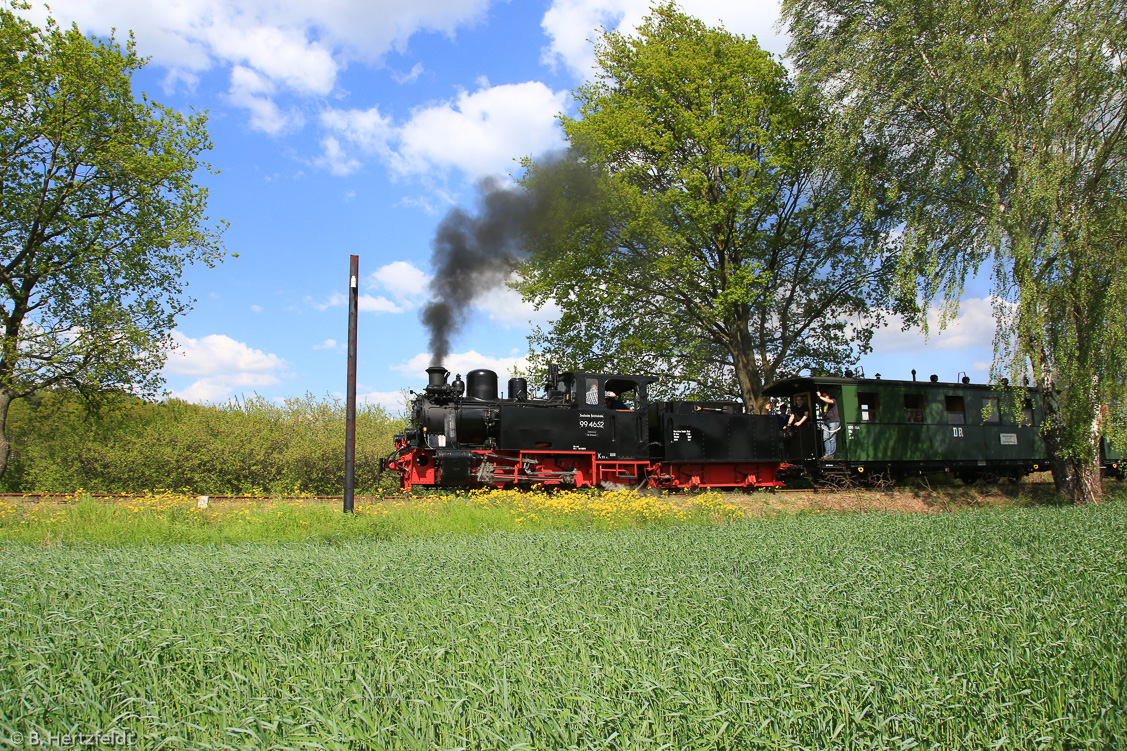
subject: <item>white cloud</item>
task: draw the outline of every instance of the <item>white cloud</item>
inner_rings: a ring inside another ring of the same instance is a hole
[[[215,334],[195,339],[173,331],[174,347],[169,353],[164,370],[169,375],[196,377],[195,381],[186,389],[172,392],[173,396],[187,401],[199,403],[221,400],[233,394],[236,390],[274,385],[280,382],[277,373],[285,368],[286,362],[276,355],[254,349],[225,335]]]
[[[332,91],[338,67],[329,51],[321,43],[307,40],[305,29],[260,25],[249,28],[241,28],[231,25],[217,25],[208,30],[207,39],[212,54],[224,60],[237,63],[236,68],[246,65],[268,80],[302,95],[325,95]]]
[[[372,274],[372,280],[381,287],[400,297],[407,297],[424,294],[430,277],[410,263],[405,261],[397,261],[384,265]]]
[[[561,63],[579,79],[588,79],[594,66],[593,46],[591,42],[599,36],[602,28],[613,29],[621,25],[627,28],[636,28],[650,4],[639,0],[555,0],[542,19],[542,28],[550,40],[549,46],[543,50],[542,61],[548,64]]]
[[[364,110],[327,110],[321,114],[320,120],[323,128],[337,135],[329,137],[339,145],[338,137],[368,153],[374,153],[385,159],[391,157],[391,150],[389,144],[396,136],[396,130],[390,118],[383,116],[377,106]]]
[[[357,404],[375,404],[381,406],[388,412],[394,415],[406,411],[409,395],[402,391],[397,392],[371,392],[357,395]]]
[[[84,32],[107,36],[116,26],[120,39],[128,28],[136,34],[139,53],[171,69],[165,85],[196,81],[200,72],[216,67],[241,66],[254,71],[277,86],[279,91],[251,93],[233,86],[232,96],[251,111],[254,127],[274,133],[278,118],[271,118],[268,105],[279,92],[322,96],[334,90],[339,72],[350,61],[377,62],[391,49],[404,49],[409,38],[420,31],[452,34],[459,28],[482,19],[492,0],[414,0],[408,4],[394,0],[332,0],[328,3],[297,0],[176,0],[162,4],[138,0],[50,0],[51,14],[65,25],[75,21]],[[27,14],[41,23],[47,14],[41,3]]]
[[[568,93],[553,91],[542,82],[530,82],[483,88],[473,93],[463,92],[453,101],[417,111],[400,131],[397,169],[406,174],[427,172],[434,168],[455,167],[472,176],[504,174],[517,168],[512,159],[527,155],[532,156],[563,147],[562,134],[555,122],[556,115],[566,108]]]
[[[195,339],[173,331],[174,348],[169,354],[165,369],[170,373],[178,375],[216,375],[235,371],[258,372],[270,372],[284,367],[284,361],[275,355],[256,350],[225,335],[215,334]]]
[[[415,308],[422,302],[429,276],[406,261],[396,261],[381,267],[364,279],[364,286],[372,286],[387,293],[393,300],[383,295],[360,294],[358,298],[358,307],[360,311],[382,313],[401,313]],[[344,292],[333,292],[324,302],[312,303],[317,309],[322,311],[335,307],[347,305],[348,297]]]
[[[591,41],[599,37],[602,28],[628,30],[636,29],[650,10],[653,0],[555,0],[542,19],[542,28],[550,41],[541,57],[545,63],[562,65],[580,80],[590,79],[595,63]],[[700,19],[709,26],[723,25],[730,32],[756,37],[761,47],[780,55],[785,52],[787,40],[775,33],[773,28],[779,13],[778,0],[748,0],[736,4],[728,0],[681,0],[680,5],[686,13]]]
[[[235,66],[232,70],[230,88],[226,98],[232,105],[247,110],[250,118],[249,124],[254,129],[273,135],[298,127],[304,122],[302,116],[296,111],[283,112],[272,98],[275,88],[273,81],[244,66]]]
[[[957,318],[947,322],[945,327],[940,328],[942,314],[939,308],[932,307],[928,312],[928,325],[930,334],[926,335],[917,329],[901,330],[902,321],[899,316],[889,316],[889,326],[875,332],[872,343],[874,352],[885,354],[896,353],[900,354],[973,349],[981,347],[992,348],[996,326],[992,298],[969,298],[961,301]]]
[[[322,140],[322,156],[315,161],[316,165],[329,170],[334,176],[346,176],[355,172],[362,166],[361,162],[349,156],[336,137],[329,136]]]
[[[406,308],[395,303],[383,296],[376,296],[360,294],[357,301],[359,311],[365,312],[388,313],[399,313],[404,312]],[[333,307],[348,305],[348,296],[340,292],[333,292],[325,302],[313,304],[317,309],[323,311]]]
[[[83,31],[106,35],[113,27],[136,31],[141,54],[152,57],[159,64],[200,70],[219,62],[247,60],[280,78],[294,78],[301,86],[324,78],[322,51],[334,50],[347,60],[375,61],[393,49],[403,49],[410,36],[423,30],[452,34],[460,27],[481,20],[491,0],[414,0],[408,4],[397,0],[336,0],[312,3],[307,0],[181,0],[165,3],[152,3],[139,0],[50,0],[52,15],[66,23],[77,22]],[[45,14],[39,7],[32,15],[41,19]],[[298,63],[304,64],[309,70],[297,71]]]
[[[780,55],[785,53],[789,38],[778,33],[775,28],[779,16],[780,4],[777,0],[748,0],[738,3],[733,3],[728,0],[682,0],[681,5],[688,14],[698,18],[707,25],[712,26],[721,25],[730,32],[749,37],[755,36],[761,48]]]
[[[361,294],[358,298],[358,310],[366,312],[378,312],[399,313],[404,312],[406,308],[393,302],[382,296],[375,296]]]
[[[428,285],[431,277],[408,261],[395,261],[379,268],[364,280],[364,286],[373,287],[388,294],[375,297],[362,294],[359,299],[359,310],[371,312],[402,313],[417,309],[429,299]],[[531,304],[524,301],[519,293],[503,284],[479,296],[472,304],[473,308],[487,314],[490,320],[506,328],[526,327],[529,323],[546,324],[560,315],[559,307],[549,302],[538,310]],[[319,310],[347,305],[347,294],[335,291],[323,302],[312,304]],[[512,359],[503,359],[496,362],[509,363]],[[512,276],[504,281],[512,281]]]
[[[458,169],[470,177],[510,173],[517,169],[516,158],[562,148],[565,142],[554,118],[567,107],[568,92],[555,92],[541,82],[530,82],[483,87],[473,92],[462,92],[452,100],[416,110],[406,122],[397,125],[374,108],[363,110],[330,110],[321,115],[321,124],[331,135],[320,163],[330,168],[348,159],[342,152],[342,144],[346,143],[363,153],[379,157],[398,175],[427,175],[437,170]]]
[[[427,193],[412,197],[405,196],[395,203],[395,207],[417,208],[429,215],[436,215],[447,210],[458,203],[459,199],[458,195],[437,186],[429,186]]]
[[[358,393],[356,397],[357,404],[371,404],[380,406],[392,415],[397,415],[406,411],[411,397],[407,390],[384,392],[375,391],[364,393]],[[347,396],[342,392],[332,392],[333,397],[344,403]]]
[[[240,373],[227,376],[200,378],[185,389],[171,391],[170,396],[192,403],[201,404],[222,402],[239,392],[275,385],[280,381],[275,377],[263,374]]]
[[[424,67],[422,63],[418,61],[407,74],[395,72],[392,73],[392,77],[397,83],[404,84],[409,84],[415,82],[424,71]]]
[[[450,372],[464,375],[472,370],[484,368],[497,372],[500,379],[505,381],[515,368],[528,368],[528,356],[494,357],[483,355],[473,350],[463,353],[452,353],[447,356],[443,364]],[[425,369],[433,363],[430,353],[420,353],[403,363],[391,368],[413,378],[426,379]]]
[[[537,324],[545,324],[558,317],[561,311],[555,304],[550,302],[538,310],[530,303],[523,300],[520,293],[503,285],[488,292],[475,301],[474,306],[488,314],[489,318],[507,328],[527,326],[531,322]]]
[[[335,340],[330,338],[318,344],[313,345],[312,350],[323,350],[340,351],[344,349],[343,345],[342,345]]]

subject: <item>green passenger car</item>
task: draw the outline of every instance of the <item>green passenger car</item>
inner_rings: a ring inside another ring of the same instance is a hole
[[[835,450],[827,456],[833,442],[824,440],[822,407],[801,428],[784,432],[784,455],[787,461],[818,479],[836,477],[869,478],[893,481],[917,474],[950,473],[968,482],[1006,478],[1018,479],[1046,466],[1046,454],[1039,430],[1042,415],[1040,400],[1034,389],[995,387],[981,384],[940,382],[933,376],[929,382],[856,378],[822,377],[793,378],[775,384],[765,392],[781,407],[802,404],[824,405],[817,392],[827,394],[837,403],[840,421]]]

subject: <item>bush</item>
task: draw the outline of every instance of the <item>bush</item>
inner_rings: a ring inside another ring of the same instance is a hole
[[[165,488],[215,495],[263,493],[297,495],[340,495],[344,482],[345,405],[338,398],[317,399],[310,394],[278,404],[259,397],[213,406],[194,405],[174,399],[157,403],[119,396],[90,406],[71,392],[52,391],[12,404],[9,420],[13,454],[0,491],[69,493],[81,488],[88,492],[133,493]],[[393,434],[404,429],[404,420],[373,404],[357,406],[356,493],[367,494],[394,487],[394,478],[380,476],[381,459],[391,451]]]

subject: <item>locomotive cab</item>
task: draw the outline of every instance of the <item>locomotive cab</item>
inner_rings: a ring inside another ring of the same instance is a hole
[[[499,448],[517,450],[533,448],[575,452],[595,452],[596,459],[614,461],[640,461],[648,458],[648,424],[645,418],[647,402],[646,386],[655,381],[654,377],[580,372],[568,372],[560,375],[558,383],[567,389],[556,389],[555,393],[566,393],[566,409],[534,412],[523,409],[508,409],[503,412]]]

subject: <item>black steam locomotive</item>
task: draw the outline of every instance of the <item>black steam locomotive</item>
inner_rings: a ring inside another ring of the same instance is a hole
[[[448,371],[439,365],[428,368],[429,384],[411,403],[411,428],[395,438],[396,448],[386,465],[399,473],[404,491],[416,485],[450,487],[505,487],[556,486],[569,488],[631,486],[677,489],[705,487],[749,489],[780,486],[776,474],[783,460],[777,418],[746,413],[741,403],[726,401],[650,401],[645,390],[655,377],[558,371],[555,365],[550,365],[544,398],[532,398],[525,379],[509,379],[507,398],[499,397],[497,373],[482,369],[469,372],[464,383],[459,376],[450,384]]]

